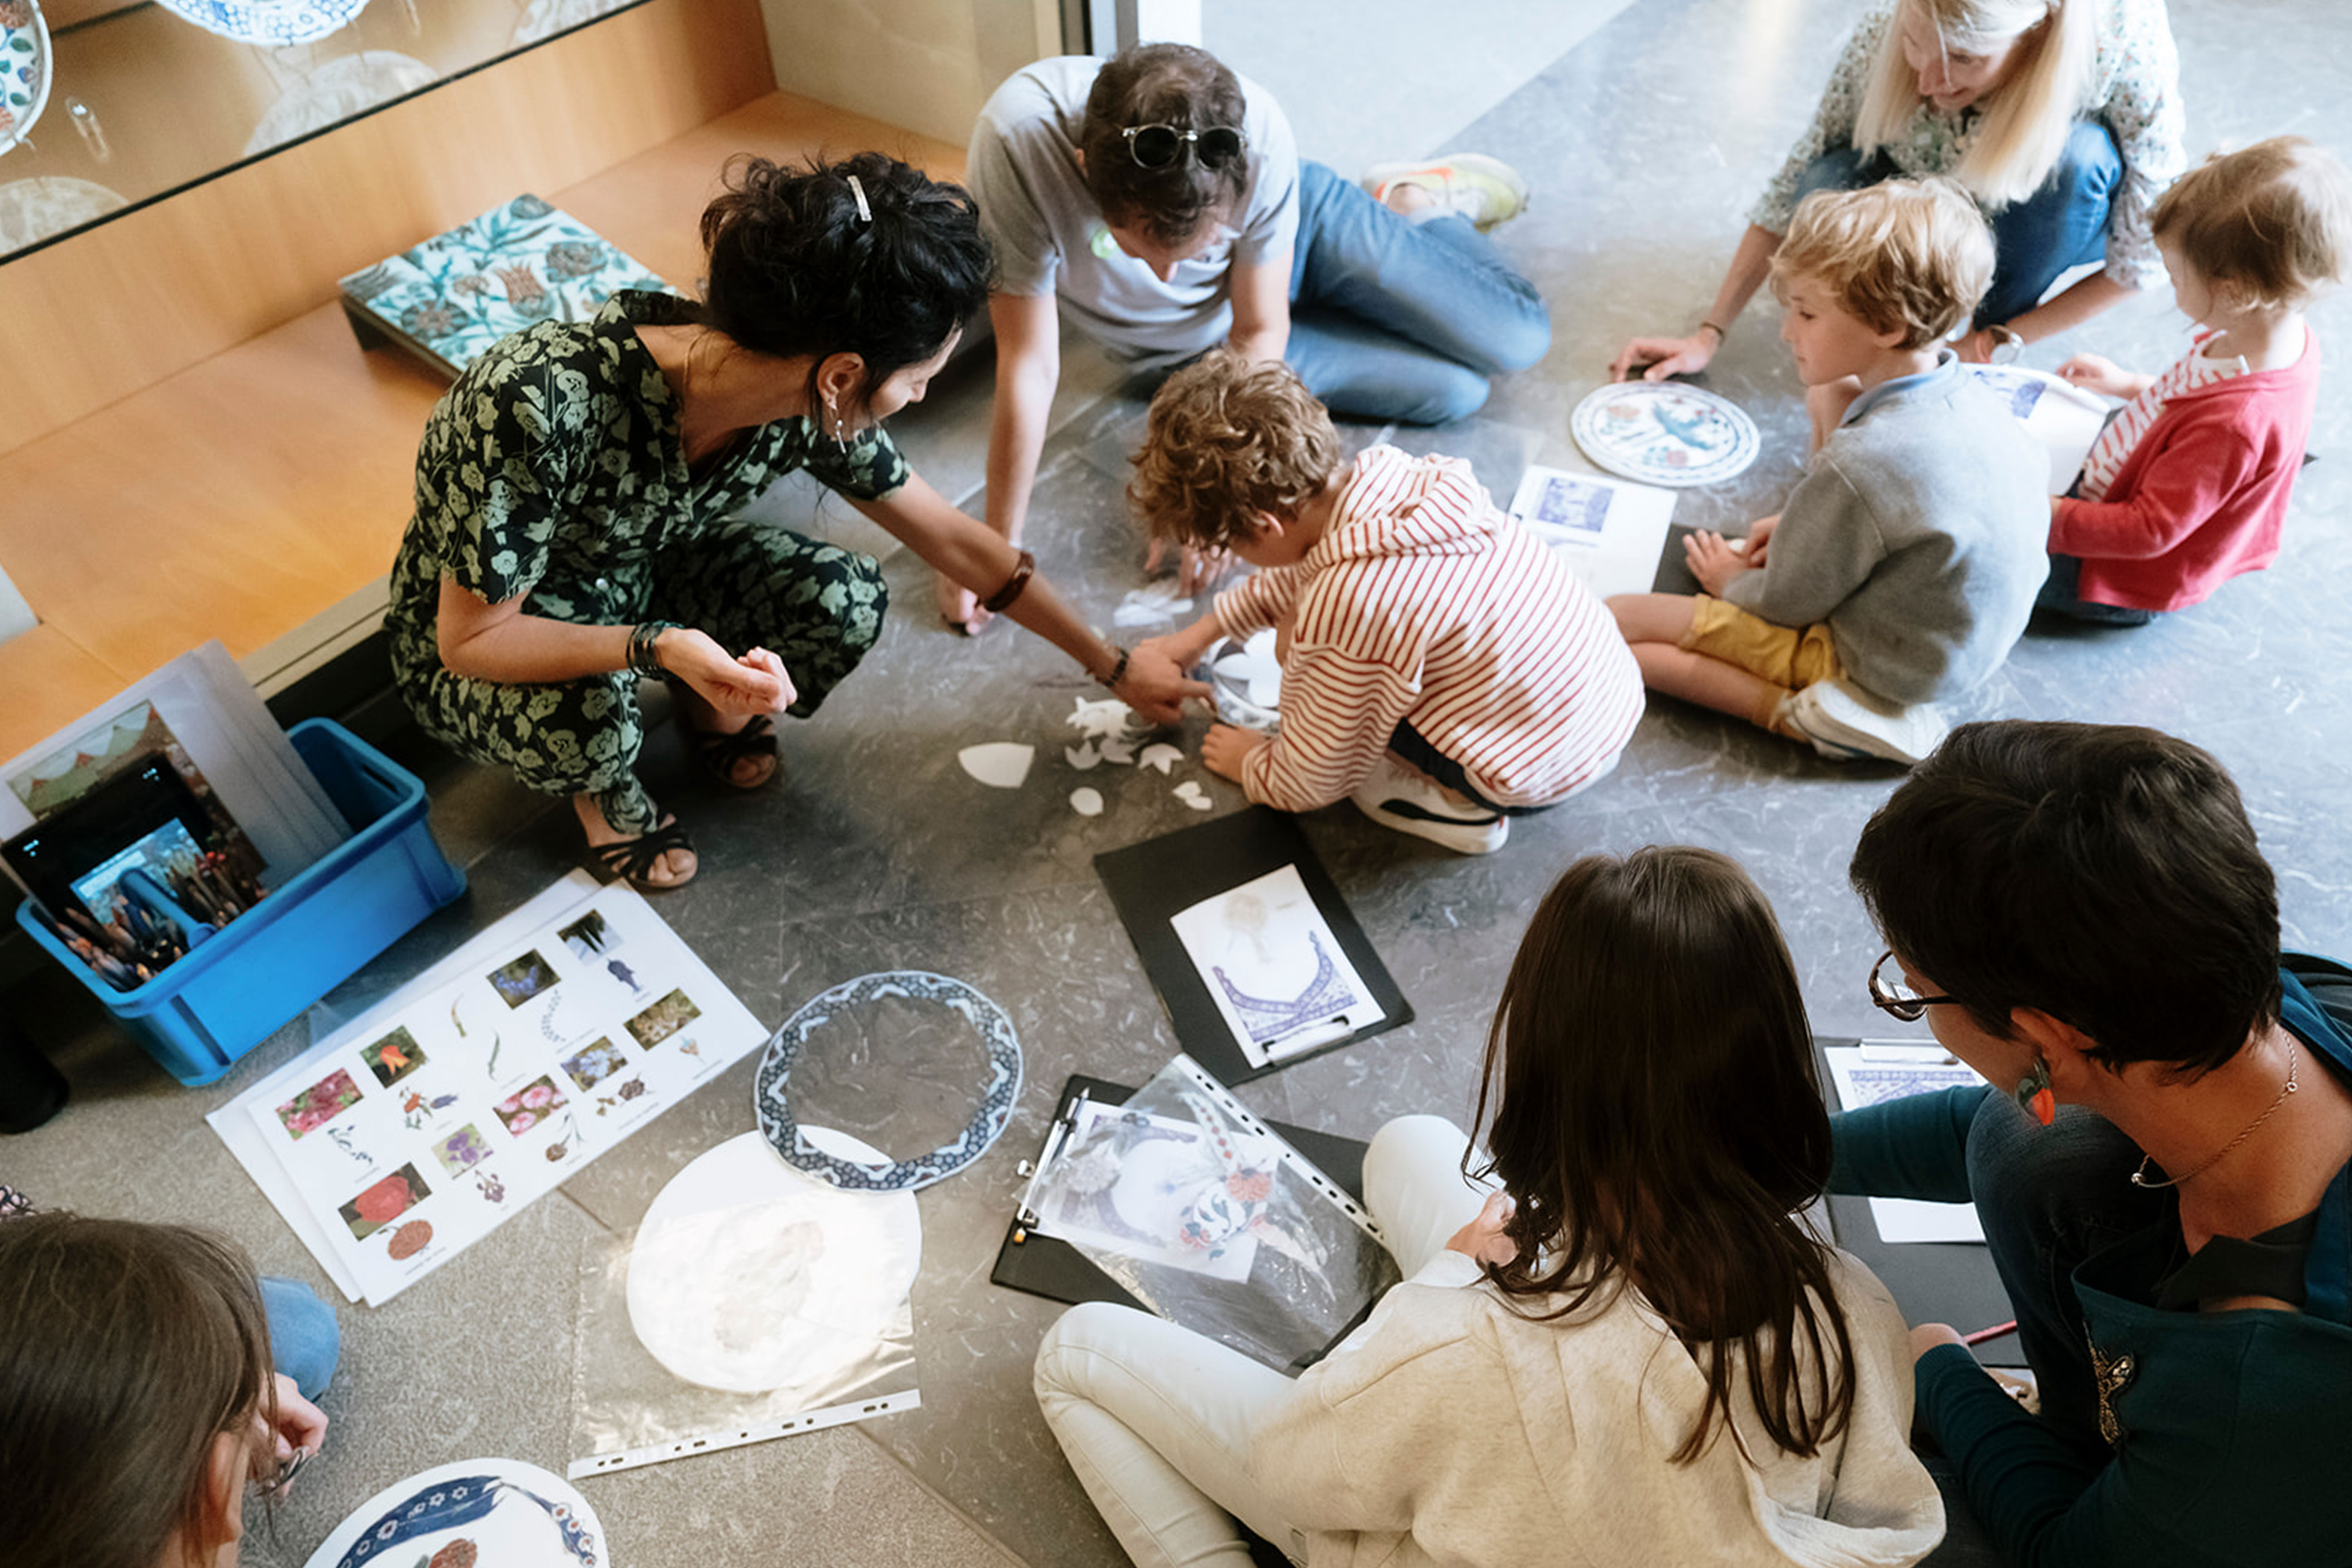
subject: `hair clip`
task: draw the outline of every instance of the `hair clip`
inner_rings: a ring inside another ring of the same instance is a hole
[[[846,179],[856,203],[860,221],[868,223],[872,222],[872,213],[859,177],[855,174],[848,174]]]
[[[2014,1092],[2016,1103],[2044,1127],[2051,1126],[2054,1119],[2055,1103],[2053,1087],[2046,1060],[2037,1056],[2032,1071],[2021,1080]]]

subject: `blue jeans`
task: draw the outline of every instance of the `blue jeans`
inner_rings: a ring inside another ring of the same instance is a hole
[[[1291,281],[1292,327],[1286,359],[1335,414],[1431,425],[1465,418],[1486,403],[1492,375],[1528,368],[1549,352],[1549,313],[1537,291],[1467,220],[1450,216],[1416,224],[1399,216],[1318,163],[1301,163],[1300,212]]]
[[[2077,121],[2053,174],[2032,195],[1989,216],[1997,251],[1993,280],[1973,320],[1973,326],[2004,323],[2033,308],[2058,277],[2072,267],[2102,261],[2112,202],[2125,168],[2112,133],[2097,121]],[[1899,175],[1883,152],[1865,158],[1850,147],[1826,153],[1808,166],[1800,186],[1800,198],[1816,190],[1855,190]]]
[[[2159,1222],[2169,1212],[2163,1194],[2129,1184],[2143,1152],[2104,1118],[2077,1107],[2062,1106],[2048,1129],[2032,1121],[2004,1092],[1958,1089],[1893,1101],[1832,1117],[1836,1156],[1830,1186],[1835,1192],[1974,1204],[1986,1234],[1987,1246],[2018,1319],[2020,1345],[2039,1383],[2043,1419],[2053,1430],[2100,1463],[2108,1452],[2097,1431],[2095,1387],[2083,1313],[2071,1279],[2075,1268],[2094,1254]]]
[[[2049,558],[2049,573],[2036,597],[2036,607],[2047,609],[2074,619],[2093,624],[2123,626],[2145,626],[2157,618],[2158,612],[2084,600],[2079,597],[2080,558],[2053,552]]]
[[[289,1279],[263,1275],[258,1281],[267,1314],[274,1369],[293,1381],[305,1399],[316,1400],[329,1384],[340,1359],[340,1329],[333,1309],[303,1284]]]

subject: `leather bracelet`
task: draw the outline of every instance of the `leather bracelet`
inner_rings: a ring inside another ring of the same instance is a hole
[[[1111,644],[1118,657],[1110,672],[1106,676],[1096,677],[1097,682],[1108,689],[1115,691],[1118,686],[1125,678],[1129,670],[1131,658],[1129,650],[1117,644]]]
[[[665,631],[677,628],[677,624],[661,621],[641,622],[632,627],[627,647],[627,668],[639,676],[656,677],[667,673],[660,661],[656,646],[658,637]]]
[[[1020,597],[1034,573],[1034,558],[1030,551],[1024,549],[1019,552],[1018,562],[1010,576],[995,593],[981,602],[981,608],[991,613],[1003,612]]]

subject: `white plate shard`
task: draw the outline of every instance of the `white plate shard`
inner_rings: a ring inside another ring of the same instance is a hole
[[[1099,792],[1090,787],[1081,787],[1073,791],[1069,798],[1072,808],[1080,816],[1091,817],[1100,816],[1105,808],[1104,799]]]
[[[1124,765],[1132,765],[1136,760],[1135,742],[1131,738],[1122,735],[1107,738],[1099,744],[1103,760]]]
[[[1137,758],[1138,766],[1155,769],[1164,776],[1169,775],[1173,766],[1183,760],[1183,753],[1179,747],[1164,742],[1156,742],[1144,747]]]
[[[1207,811],[1213,809],[1213,803],[1197,782],[1188,780],[1176,785],[1172,793],[1176,797],[1189,807],[1197,811]]]
[[[1127,704],[1115,698],[1092,700],[1076,698],[1074,710],[1066,722],[1087,739],[1100,740],[1119,735],[1135,726],[1133,713]]]
[[[1014,742],[989,742],[962,748],[958,753],[959,763],[975,780],[993,788],[1018,789],[1024,782],[1034,757],[1034,746]]]
[[[1089,741],[1074,747],[1065,747],[1064,754],[1068,765],[1076,771],[1089,771],[1100,764],[1103,759],[1101,753],[1093,742]]]

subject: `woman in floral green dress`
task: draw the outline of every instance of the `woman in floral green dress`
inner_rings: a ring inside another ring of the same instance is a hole
[[[643,728],[635,686],[643,674],[669,681],[702,761],[726,784],[754,789],[774,773],[773,712],[807,717],[878,637],[887,596],[875,560],[734,515],[783,473],[803,468],[933,565],[1062,648],[1148,718],[1171,721],[1182,698],[1206,692],[1167,661],[1104,643],[1034,573],[1029,556],[955,509],[908,468],[879,422],[924,394],[969,316],[984,302],[993,268],[968,194],[877,153],[801,171],[749,159],[704,214],[705,300],[625,290],[590,322],[548,322],[505,339],[474,363],[432,414],[419,451],[415,511],[394,568],[389,628],[397,683],[425,729],[466,755],[509,769],[531,789],[571,796],[592,847],[609,871],[647,889],[680,886],[697,868],[690,842],[635,776]]]

